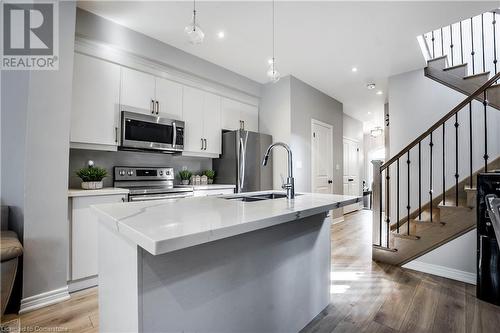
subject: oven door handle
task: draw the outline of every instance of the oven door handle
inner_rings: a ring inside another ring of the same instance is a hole
[[[128,200],[132,202],[137,201],[150,201],[155,200],[172,199],[185,198],[190,196],[192,195],[181,194],[177,194],[179,195],[167,195],[161,196],[163,195],[155,196],[151,196],[147,195],[141,196],[130,196]]]
[[[176,134],[177,130],[177,128],[175,120],[172,124],[173,128],[173,135],[172,148],[176,148],[177,132]]]

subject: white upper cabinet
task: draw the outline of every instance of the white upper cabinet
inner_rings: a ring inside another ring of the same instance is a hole
[[[155,97],[158,102],[158,111],[159,115],[163,117],[172,118],[178,120],[182,120],[183,118],[182,101],[183,103],[183,87],[181,84],[161,78],[156,78],[156,82]]]
[[[205,146],[204,148],[206,153],[217,154],[221,154],[221,142],[222,138],[221,117],[221,98],[220,96],[208,93],[204,93],[204,112],[203,116],[204,124],[204,132]]]
[[[120,66],[115,64],[92,57],[75,53],[74,64],[71,121],[71,127],[70,140],[72,144],[80,145],[85,144],[95,145],[97,149],[102,145],[100,148],[114,150],[118,144],[119,110]]]
[[[222,128],[228,130],[234,130],[238,129],[243,125],[246,130],[257,132],[258,130],[258,107],[236,101],[228,98],[222,98]]]
[[[221,153],[221,139],[222,135],[221,126],[221,97],[195,88],[185,86],[183,96],[183,116],[185,123],[185,140],[184,149],[187,155],[211,156],[217,155]]]
[[[155,103],[155,90],[156,80],[154,76],[146,73],[122,67],[121,74],[121,83],[120,104],[122,105],[131,106],[138,109],[144,113],[149,114],[153,114],[153,103]]]
[[[204,92],[200,90],[186,86],[184,87],[183,100],[183,115],[185,124],[184,135],[184,150],[186,151],[199,153],[203,151],[204,144],[203,139],[203,114]]]

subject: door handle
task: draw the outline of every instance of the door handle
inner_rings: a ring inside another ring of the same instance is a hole
[[[160,104],[159,106],[159,101],[156,101],[156,112],[157,116],[159,114]]]
[[[152,98],[151,100],[151,113],[154,114],[155,112],[155,102]]]
[[[332,184],[334,182],[332,180],[328,180],[328,184]]]
[[[177,130],[176,123],[174,122],[172,123],[173,129],[173,135],[172,144],[172,148],[176,148]]]
[[[353,182],[355,180],[351,178],[350,179],[349,177],[348,182]]]
[[[115,127],[115,141],[117,144],[118,140],[118,127]]]

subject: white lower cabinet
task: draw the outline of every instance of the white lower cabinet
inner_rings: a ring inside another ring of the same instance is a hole
[[[73,281],[96,276],[98,272],[98,219],[91,210],[90,206],[93,205],[122,202],[127,200],[127,194],[115,194],[111,195],[87,196],[70,197],[70,221],[71,225],[70,230],[70,280]]]
[[[215,189],[201,190],[197,190],[195,189],[193,193],[195,197],[208,196],[226,195],[230,194],[234,194],[234,189],[227,188],[223,188],[221,189]]]

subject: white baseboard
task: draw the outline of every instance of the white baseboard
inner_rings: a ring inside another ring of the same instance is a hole
[[[335,224],[342,222],[344,222],[344,217],[342,216],[336,218],[332,218],[332,225]]]
[[[75,292],[81,290],[96,286],[98,285],[98,276],[96,275],[91,277],[77,280],[71,281],[68,282],[68,289],[69,293]]]
[[[57,289],[47,292],[21,299],[20,311],[19,312],[20,314],[28,312],[50,305],[60,302],[64,301],[70,298],[67,286]]]
[[[451,279],[463,282],[470,284],[476,285],[476,274],[474,273],[462,271],[443,266],[431,264],[419,261],[412,261],[402,266],[402,267],[434,275]]]

